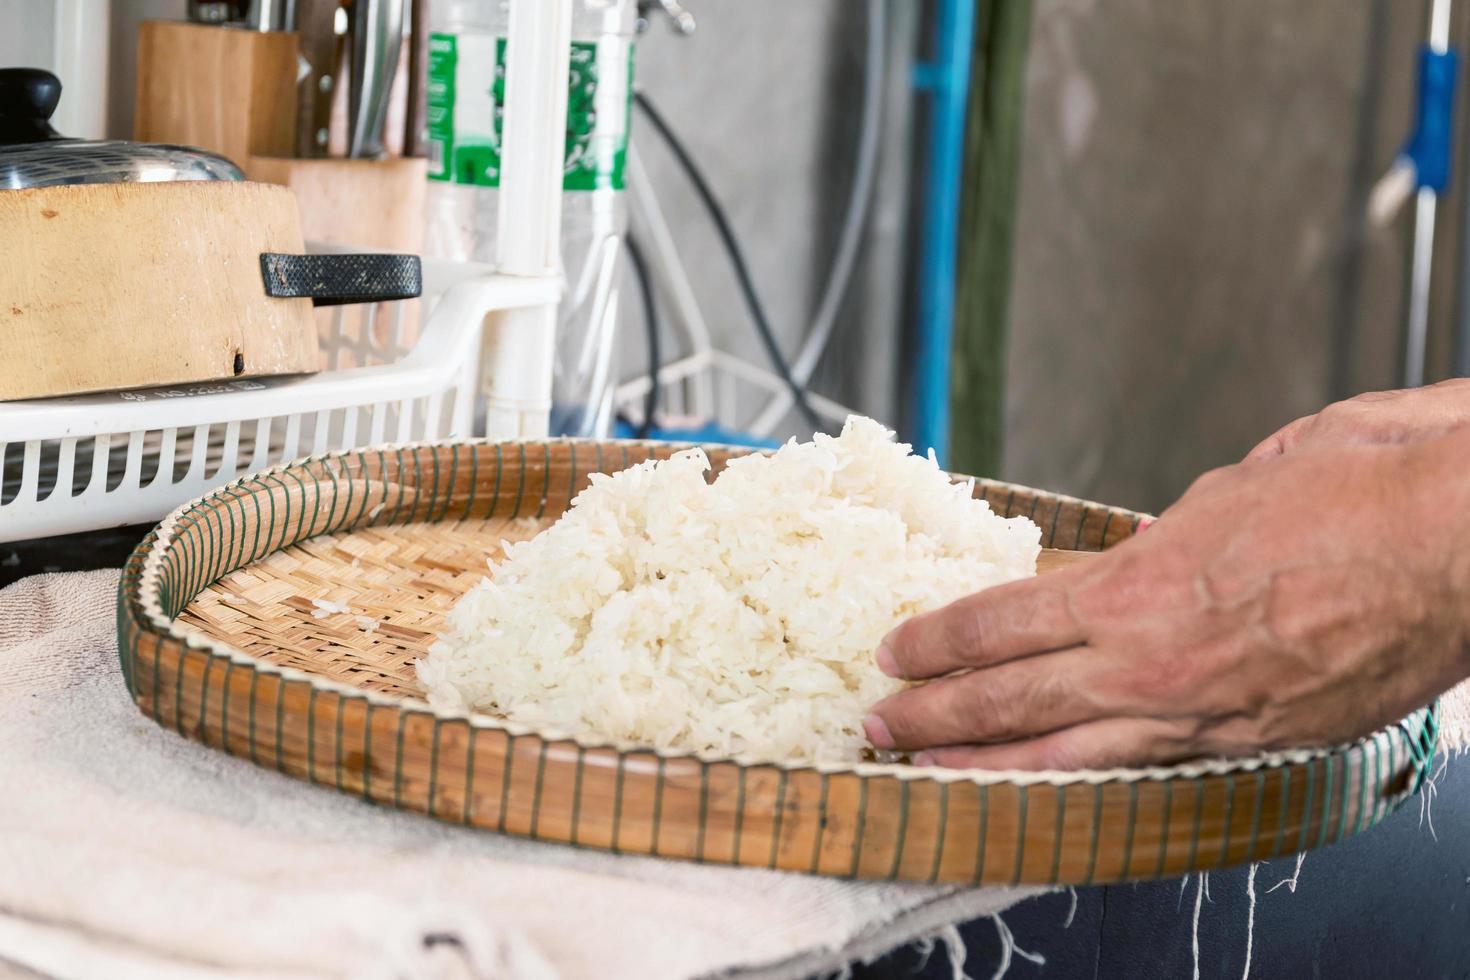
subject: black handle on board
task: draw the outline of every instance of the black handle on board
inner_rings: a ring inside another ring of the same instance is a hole
[[[266,295],[279,298],[310,298],[315,306],[323,306],[378,302],[416,298],[422,294],[422,268],[419,256],[387,254],[307,254],[262,253],[260,257],[261,269]]]

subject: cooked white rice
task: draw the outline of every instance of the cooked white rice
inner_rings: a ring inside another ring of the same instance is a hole
[[[448,617],[448,630],[416,666],[420,682],[434,706],[477,709],[532,726],[601,739],[777,761],[857,760],[867,744],[860,722],[873,703],[902,686],[876,669],[873,651],[886,632],[907,618],[988,586],[1034,574],[1040,530],[1025,518],[1002,519],[943,474],[932,460],[912,455],[876,422],[854,416],[836,438],[818,434],[811,443],[790,442],[773,455],[737,458],[710,484],[706,454],[694,449],[609,476],[598,474],[557,523],[529,541],[511,544],[488,578],[459,600]]]

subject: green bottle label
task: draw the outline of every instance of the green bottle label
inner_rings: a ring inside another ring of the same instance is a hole
[[[427,101],[429,179],[485,187],[499,187],[506,69],[506,39],[488,36],[433,33],[429,45]],[[617,108],[621,118],[599,118],[597,111],[600,73],[618,62],[599,58],[597,42],[573,42],[570,54],[569,93],[565,155],[564,190],[624,189],[633,64],[631,44],[626,49],[626,95]]]

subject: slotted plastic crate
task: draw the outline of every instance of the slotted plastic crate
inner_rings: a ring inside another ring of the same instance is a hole
[[[22,540],[157,520],[184,501],[250,472],[301,456],[374,444],[471,436],[486,317],[495,311],[556,304],[562,284],[556,278],[504,277],[485,266],[424,261],[424,297],[399,303],[337,307],[320,313],[323,371],[312,376],[235,381],[0,404],[0,541]]]

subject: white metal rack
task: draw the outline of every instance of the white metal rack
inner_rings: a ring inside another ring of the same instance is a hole
[[[0,543],[156,520],[181,502],[246,473],[303,455],[384,442],[480,435],[504,438],[544,436],[548,428],[556,316],[563,286],[559,273],[561,193],[572,0],[511,0],[501,212],[496,267],[425,262],[423,298],[405,303],[338,308],[322,319],[323,372],[312,376],[219,383],[0,404]],[[476,400],[482,392],[487,410],[484,431],[475,433]]]
[[[244,474],[304,455],[377,443],[472,436],[486,324],[492,335],[513,312],[556,305],[561,283],[553,278],[508,277],[480,267],[425,263],[425,298],[403,303],[336,308],[322,337],[323,356],[335,369],[311,376],[237,381],[0,404],[0,541],[19,540],[154,520],[182,502]],[[414,305],[428,314],[416,339],[411,337]]]

